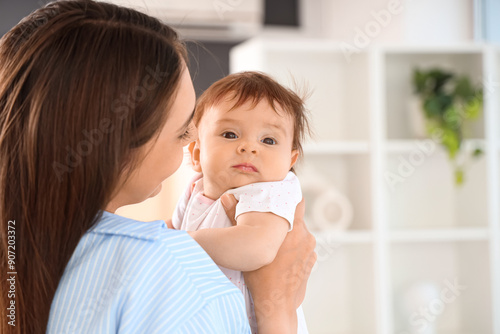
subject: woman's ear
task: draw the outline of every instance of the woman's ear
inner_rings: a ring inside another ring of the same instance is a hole
[[[197,141],[191,142],[188,147],[188,149],[190,153],[192,167],[194,171],[201,173],[202,171],[200,161],[200,151],[198,139]]]
[[[295,149],[296,150],[292,150],[291,160],[291,164],[290,168],[292,168],[294,166],[298,159],[299,155],[299,151]]]

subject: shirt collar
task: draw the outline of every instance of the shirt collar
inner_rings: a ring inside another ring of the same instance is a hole
[[[147,222],[139,221],[111,213],[103,210],[101,218],[93,228],[88,231],[92,233],[110,234],[128,236],[141,239],[152,240],[156,240],[159,238],[161,230],[168,228],[164,220],[159,220]]]

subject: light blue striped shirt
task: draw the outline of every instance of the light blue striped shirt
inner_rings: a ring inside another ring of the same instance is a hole
[[[250,333],[243,296],[239,289],[231,283],[202,248],[185,231],[169,230],[164,221],[141,222],[104,211],[99,223],[82,237],[67,266],[58,287],[51,306],[47,332],[60,334],[87,333],[153,334],[158,333]]]

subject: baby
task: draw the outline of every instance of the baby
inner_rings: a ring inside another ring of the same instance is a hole
[[[257,326],[251,297],[244,283],[242,272],[255,270],[273,261],[288,231],[292,230],[295,208],[302,198],[300,185],[293,168],[302,152],[301,143],[309,129],[303,101],[296,94],[265,75],[257,72],[244,72],[230,75],[218,81],[208,88],[198,100],[193,121],[198,130],[198,140],[189,145],[192,167],[198,173],[187,188],[183,197],[179,200],[172,219],[172,224],[175,229],[187,230],[221,268],[224,273],[244,294],[252,332],[257,334]],[[239,202],[236,207],[236,226],[232,226],[219,199],[226,192],[234,195]],[[297,311],[298,333],[308,333],[301,307]]]

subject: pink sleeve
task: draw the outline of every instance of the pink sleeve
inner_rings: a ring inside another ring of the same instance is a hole
[[[181,229],[181,227],[185,211],[186,211],[186,207],[192,194],[193,186],[194,186],[194,182],[202,178],[202,173],[197,173],[190,181],[183,194],[178,201],[172,217],[172,224],[175,229]]]

